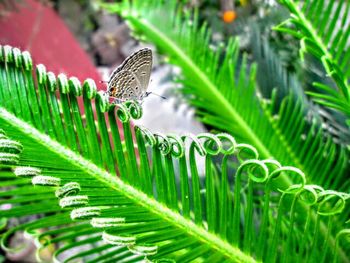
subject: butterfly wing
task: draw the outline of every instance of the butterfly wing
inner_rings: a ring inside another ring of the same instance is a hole
[[[119,72],[124,71],[129,71],[133,72],[140,83],[142,92],[144,92],[147,90],[150,78],[151,71],[152,67],[152,53],[151,49],[147,48],[144,48],[134,53],[125,59],[125,61],[118,68],[113,71],[110,77],[110,82]]]
[[[137,100],[141,98],[142,93],[141,84],[136,75],[131,71],[126,70],[122,70],[113,75],[115,76],[113,76],[108,83],[108,92],[109,96],[118,100],[127,100],[132,99]]]

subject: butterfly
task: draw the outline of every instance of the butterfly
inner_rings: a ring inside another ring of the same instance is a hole
[[[109,97],[114,99],[114,103],[115,102],[119,103],[128,100],[141,100],[149,95],[152,92],[147,92],[152,66],[152,53],[151,49],[147,48],[142,49],[137,51],[125,59],[123,63],[112,72],[107,83],[107,93]]]

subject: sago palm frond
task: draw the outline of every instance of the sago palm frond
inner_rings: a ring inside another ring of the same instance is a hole
[[[324,132],[330,134],[337,143],[345,145],[350,142],[350,133],[345,122],[345,117],[342,113],[334,111],[329,112],[329,109],[313,103],[309,101],[304,93],[305,85],[311,84],[310,81],[311,76],[307,76],[302,79],[298,78],[296,74],[288,71],[286,67],[284,59],[279,55],[280,49],[273,47],[268,39],[266,34],[262,33],[256,26],[251,37],[251,46],[253,58],[259,66],[257,70],[257,80],[259,88],[265,98],[270,98],[273,93],[273,89],[276,89],[276,93],[277,101],[281,101],[286,96],[290,94],[295,97],[295,101],[301,100],[304,106],[308,116],[306,117],[310,120],[313,119]],[[277,112],[280,104],[276,103],[275,113]],[[309,69],[307,75],[316,74]],[[284,53],[290,55],[289,51]]]
[[[332,78],[337,89],[320,83],[313,83],[320,92],[308,92],[313,97],[315,101],[322,104],[340,111],[350,117],[350,88],[349,84],[350,72],[350,67],[349,63],[350,59],[349,39],[350,33],[350,14],[349,16],[350,5],[350,1],[338,1],[334,0],[326,1],[310,0],[304,1],[284,0],[280,0],[281,4],[287,7],[292,16],[274,29],[291,34],[301,40],[301,47],[300,52],[302,56],[306,52],[311,54],[321,61],[328,76]]]
[[[118,12],[128,23],[134,32],[142,39],[153,43],[171,62],[182,69],[183,93],[187,95],[188,101],[197,108],[197,112],[201,121],[219,130],[228,132],[236,137],[239,142],[247,142],[253,145],[264,158],[274,157],[284,164],[296,166],[304,171],[308,179],[325,187],[346,189],[350,187],[349,183],[345,183],[345,171],[348,160],[347,152],[343,147],[335,144],[330,136],[326,136],[318,126],[306,120],[307,113],[302,101],[295,102],[295,98],[287,96],[276,114],[276,97],[269,100],[260,99],[256,94],[255,66],[248,68],[245,56],[240,61],[238,42],[232,39],[224,46],[214,47],[210,45],[211,33],[205,26],[199,27],[196,15],[189,11],[184,11],[173,1],[141,1],[136,0],[131,3],[127,1],[117,4],[105,4],[106,8],[113,12]]]
[[[344,241],[349,232],[344,221],[349,209],[349,195],[308,184],[303,172],[293,167],[283,167],[279,162],[271,160],[260,160],[255,148],[246,144],[239,144],[228,134],[205,134],[184,136],[155,134],[144,128],[135,127],[136,147],[129,119],[142,117],[142,110],[137,103],[130,102],[120,105],[110,105],[105,96],[96,92],[96,87],[92,80],[86,80],[82,86],[76,78],[67,79],[62,73],[57,78],[42,65],[37,66],[37,83],[32,78],[32,64],[29,53],[5,46],[1,50],[3,55],[0,66],[0,156],[1,218],[40,216],[10,229],[1,236],[2,249],[11,250],[9,240],[14,232],[22,230],[34,237],[39,248],[38,255],[46,247],[55,247],[54,259],[63,262],[74,262],[79,259],[88,262],[137,262],[142,260],[188,262],[192,261],[209,262],[253,262],[257,259],[273,263],[278,257],[285,261],[292,258],[301,262],[305,260],[347,261],[349,245]],[[199,156],[205,159],[205,181],[200,180],[195,159]],[[235,158],[239,160],[239,167],[234,174],[228,172],[227,162]],[[212,160],[216,156],[222,156],[221,172],[214,168]],[[294,182],[287,185],[277,179],[287,175]],[[192,140],[188,150],[184,145],[184,140]],[[79,96],[82,96],[82,108],[78,107]],[[122,129],[125,138],[119,137]],[[244,159],[248,152],[251,159]]]

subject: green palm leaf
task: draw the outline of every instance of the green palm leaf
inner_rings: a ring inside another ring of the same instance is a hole
[[[271,97],[271,87],[277,87],[275,96],[280,100],[288,94],[293,94],[297,100],[301,100],[308,115],[308,119],[312,119],[322,127],[324,132],[330,134],[338,144],[346,145],[349,141],[349,133],[342,113],[326,110],[319,106],[309,102],[304,92],[304,85],[309,82],[303,78],[303,85],[296,75],[286,70],[283,60],[280,56],[267,40],[267,35],[262,33],[257,29],[253,29],[254,32],[251,37],[253,58],[259,65],[257,73],[257,77],[259,88],[264,95],[264,97]],[[313,77],[306,77],[306,79],[311,78]]]
[[[278,31],[289,33],[302,41],[300,52],[302,56],[306,52],[312,54],[321,61],[328,76],[332,78],[337,89],[325,85],[321,83],[313,83],[319,92],[309,92],[309,95],[313,96],[315,101],[331,108],[341,111],[349,117],[350,115],[350,104],[349,85],[350,69],[349,65],[350,53],[349,48],[350,24],[349,15],[350,5],[349,1],[312,1],[314,0],[305,1],[281,0],[280,2],[290,10],[291,18],[274,28]],[[294,26],[292,29],[290,25]]]
[[[305,184],[305,175],[297,168],[281,166],[278,162],[270,160],[259,161],[256,149],[248,145],[238,144],[229,134],[186,136],[181,138],[174,135],[153,134],[145,128],[135,127],[137,147],[133,144],[130,119],[142,117],[142,110],[138,105],[131,101],[117,107],[110,105],[103,94],[96,92],[96,87],[91,80],[85,81],[82,87],[74,76],[68,82],[64,75],[56,77],[41,65],[37,66],[37,85],[31,75],[32,66],[29,54],[7,46],[1,49],[5,55],[1,63],[0,88],[1,94],[0,109],[0,163],[1,205],[8,205],[0,213],[1,218],[41,215],[42,217],[14,227],[2,235],[1,244],[3,249],[10,250],[9,239],[15,231],[23,230],[35,238],[39,247],[38,258],[45,247],[56,245],[55,259],[65,262],[81,259],[87,262],[133,262],[145,259],[155,261],[169,259],[181,262],[197,261],[210,262],[252,262],[256,259],[273,262],[278,257],[303,259],[347,260],[345,251],[349,246],[342,241],[347,234],[344,223],[348,208],[349,194],[324,190],[320,187]],[[195,157],[198,153],[205,161],[205,182],[200,181]],[[276,192],[275,181],[286,173],[296,183],[282,186]],[[235,174],[230,173],[227,166],[228,160],[236,157],[241,161]],[[221,173],[214,168],[212,160],[215,156],[223,156]],[[190,149],[185,149],[183,140],[192,139]],[[244,160],[242,152],[251,151],[251,159]],[[84,108],[78,108],[81,94]],[[119,135],[122,129],[124,134],[123,141]],[[135,149],[140,157],[137,162]],[[322,245],[324,250],[315,249]],[[97,111],[94,118],[93,107]],[[124,153],[122,144],[127,147]],[[328,226],[323,223],[327,218]],[[80,111],[85,113],[84,119]]]
[[[218,129],[234,135],[238,141],[251,143],[265,159],[272,157],[278,159],[281,163],[295,166],[303,170],[312,182],[335,189],[349,189],[349,183],[344,184],[346,164],[348,159],[346,150],[333,142],[331,137],[324,134],[318,124],[306,121],[307,110],[302,101],[297,101],[291,96],[285,98],[281,106],[277,105],[274,95],[271,100],[265,100],[256,95],[255,66],[248,68],[246,57],[240,58],[237,40],[231,39],[224,49],[223,45],[214,49],[210,44],[211,33],[205,26],[199,27],[197,16],[189,11],[185,12],[173,1],[167,1],[163,3],[159,1],[133,1],[131,5],[128,0],[120,4],[103,5],[112,12],[118,12],[125,19],[136,34],[153,43],[168,57],[171,63],[181,67],[183,76],[181,80],[184,85],[183,93],[187,95],[188,101],[197,108],[197,113],[201,121]]]

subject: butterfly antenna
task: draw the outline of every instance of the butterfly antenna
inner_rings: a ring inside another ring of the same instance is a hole
[[[163,99],[168,99],[166,97],[153,92],[147,92],[146,95],[147,96],[151,94],[155,95]]]

